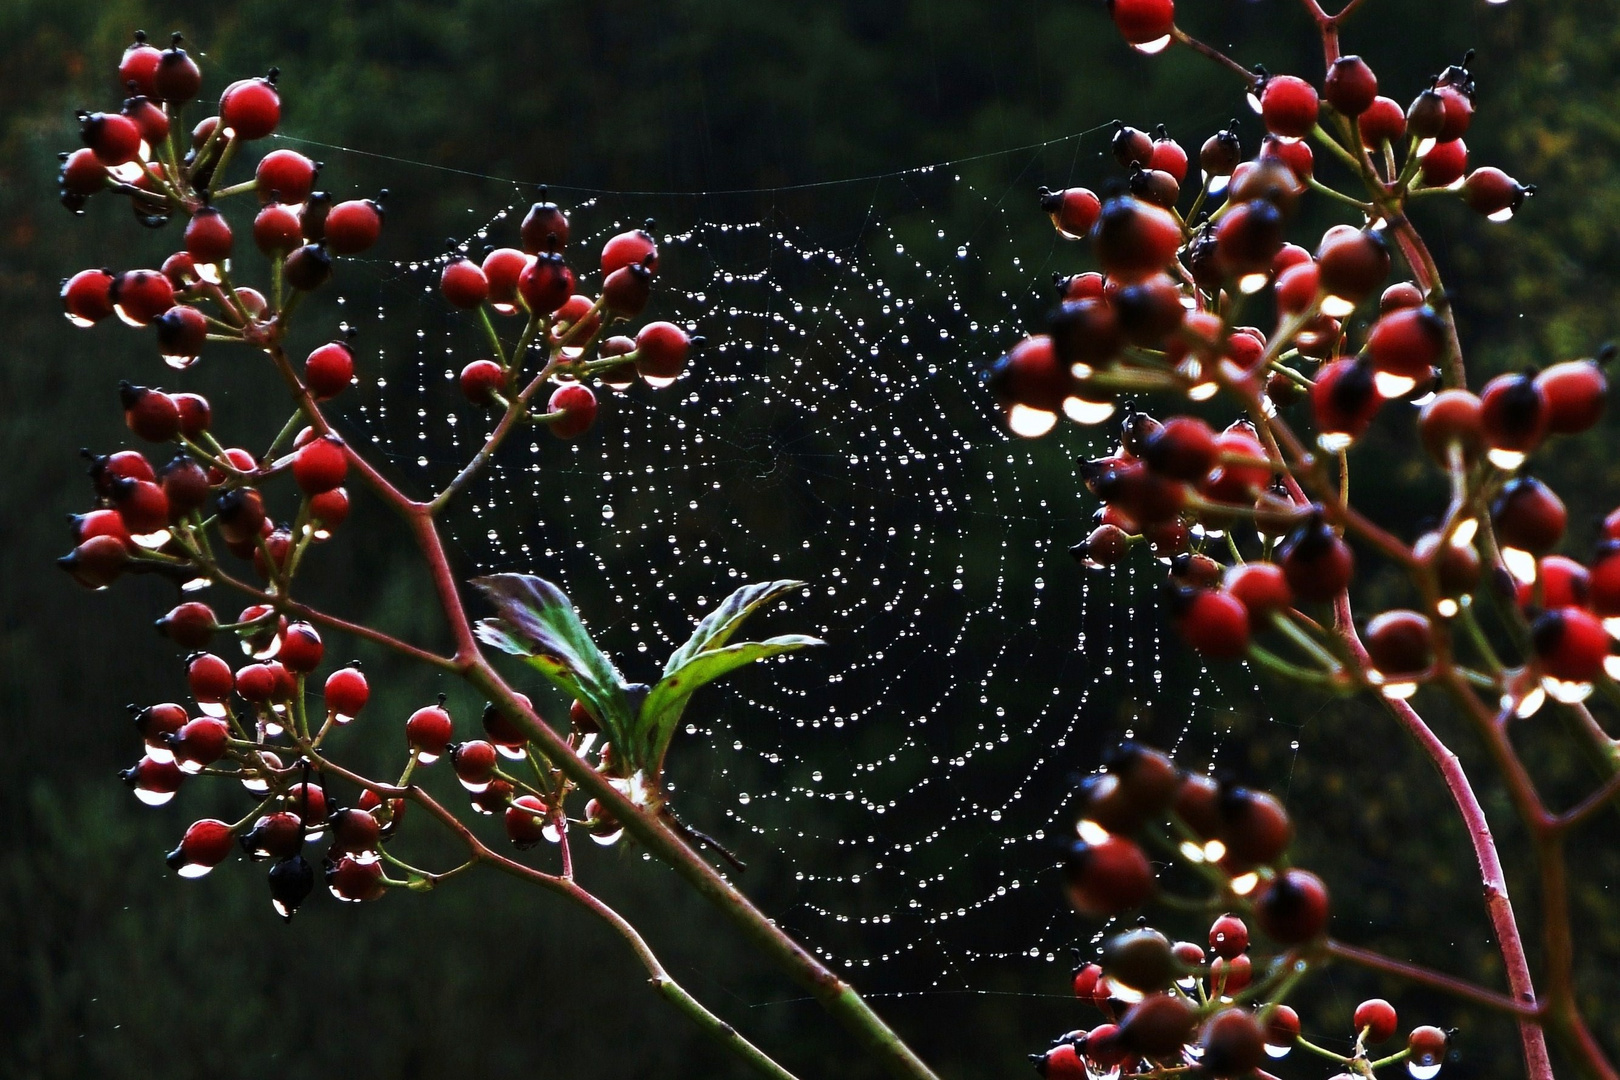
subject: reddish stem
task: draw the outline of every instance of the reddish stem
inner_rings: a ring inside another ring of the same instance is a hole
[[[1540,1006],[1483,988],[1464,980],[1414,964],[1398,960],[1367,949],[1330,939],[1323,943],[1323,949],[1327,955],[1374,970],[1393,975],[1499,1011],[1512,1013],[1523,1018],[1522,1022],[1535,1027],[1542,1013]]]

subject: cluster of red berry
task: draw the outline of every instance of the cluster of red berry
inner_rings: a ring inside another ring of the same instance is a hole
[[[1248,1076],[1269,1056],[1280,1059],[1299,1043],[1365,1077],[1371,1068],[1404,1060],[1417,1080],[1432,1078],[1445,1054],[1448,1037],[1433,1027],[1415,1028],[1405,1051],[1371,1062],[1366,1049],[1391,1038],[1397,1028],[1394,1008],[1377,998],[1356,1010],[1357,1041],[1349,1058],[1302,1040],[1300,1018],[1283,1000],[1306,974],[1323,960],[1330,901],[1324,883],[1310,871],[1279,866],[1294,832],[1282,805],[1270,794],[1179,769],[1161,751],[1127,742],[1110,755],[1104,769],[1081,784],[1078,834],[1063,864],[1067,894],[1076,910],[1094,917],[1119,917],[1151,900],[1159,885],[1143,844],[1157,844],[1167,861],[1181,864],[1210,894],[1191,902],[1207,909],[1231,909],[1214,920],[1209,932],[1209,953],[1194,942],[1175,942],[1153,928],[1142,928],[1115,935],[1103,944],[1098,962],[1081,965],[1074,978],[1075,994],[1102,1010],[1106,1022],[1088,1031],[1070,1032],[1033,1060],[1043,1077],[1081,1080],[1102,1075],[1157,1075],[1192,1068],[1216,1078]],[[1249,924],[1236,911],[1251,916],[1280,951],[1260,961],[1250,950]]]
[[[1033,437],[1051,430],[1060,413],[1087,425],[1113,416],[1119,397],[1164,390],[1195,404],[1228,393],[1244,413],[1218,432],[1200,417],[1127,414],[1116,451],[1080,466],[1086,487],[1103,501],[1094,531],[1072,550],[1089,567],[1113,566],[1142,544],[1170,567],[1172,617],[1192,647],[1210,658],[1276,660],[1253,639],[1268,627],[1296,641],[1314,661],[1307,673],[1346,689],[1371,684],[1389,696],[1407,696],[1434,671],[1434,623],[1457,616],[1482,579],[1474,503],[1487,505],[1502,556],[1533,626],[1533,661],[1503,689],[1532,712],[1546,690],[1569,700],[1588,694],[1611,649],[1601,619],[1620,613],[1598,560],[1593,574],[1551,551],[1563,536],[1563,508],[1554,494],[1520,468],[1547,436],[1588,431],[1603,414],[1608,354],[1493,378],[1476,394],[1466,389],[1446,297],[1406,233],[1409,201],[1453,190],[1479,212],[1501,220],[1531,191],[1492,167],[1467,171],[1463,139],[1473,116],[1474,83],[1465,63],[1447,68],[1404,109],[1378,93],[1378,78],[1359,56],[1339,56],[1320,90],[1294,75],[1244,74],[1266,133],[1255,158],[1244,160],[1235,124],[1208,139],[1197,156],[1201,179],[1187,213],[1177,212],[1191,159],[1171,137],[1119,125],[1112,150],[1130,178],[1103,199],[1085,188],[1041,192],[1041,205],[1063,237],[1088,238],[1100,270],[1064,277],[1045,333],[1026,338],[990,368],[989,383],[1015,433]],[[1360,673],[1323,652],[1320,628],[1295,605],[1337,601],[1352,581],[1354,558],[1345,535],[1364,523],[1325,480],[1329,468],[1384,412],[1414,416],[1423,443],[1440,468],[1458,473],[1468,496],[1439,528],[1409,547],[1382,534],[1369,539],[1412,568],[1430,609],[1387,611],[1367,625],[1372,664]],[[1313,188],[1355,208],[1362,220],[1329,229],[1312,252],[1286,240],[1286,226],[1300,199]],[[1118,0],[1111,11],[1126,39],[1139,46],[1170,39],[1174,5]],[[1343,195],[1318,180],[1308,136],[1329,148],[1367,187],[1368,200]],[[1429,288],[1404,280],[1386,287],[1394,246]],[[1262,557],[1246,562],[1231,531],[1252,526]],[[1276,323],[1269,333],[1244,319],[1268,294]],[[1295,437],[1286,422],[1296,415],[1314,438]],[[1371,310],[1364,334],[1350,318],[1365,307]]]
[[[284,344],[298,299],[330,277],[332,256],[360,254],[377,242],[384,217],[378,201],[336,202],[315,188],[319,165],[293,150],[275,150],[259,160],[251,180],[225,187],[226,171],[242,145],[271,135],[281,118],[275,75],[231,83],[178,157],[172,131],[203,77],[179,40],[160,51],[138,34],[119,64],[118,78],[131,94],[119,113],[82,114],[83,149],[63,156],[62,197],[72,211],[103,190],[128,197],[142,223],[158,228],[177,215],[185,220],[182,247],[155,270],[84,270],[64,283],[61,296],[70,321],[88,328],[114,314],[130,326],[154,326],[163,359],[175,370],[191,367],[209,342],[246,345],[268,356],[287,383],[296,411],[262,454],[218,441],[206,397],[123,383],[120,392],[127,426],[138,439],[174,451],[161,467],[134,448],[90,459],[95,508],[72,519],[73,550],[59,561],[82,585],[103,590],[125,573],[156,573],[190,592],[218,584],[237,589],[253,601],[230,623],[197,599],[181,603],[159,621],[160,630],[189,651],[186,673],[194,710],[172,702],[133,709],[146,756],[123,774],[144,804],[169,802],[189,775],[221,776],[240,782],[257,804],[237,823],[203,820],[190,826],[168,862],[188,878],[205,874],[240,845],[252,859],[274,859],[269,881],[277,910],[289,917],[313,888],[314,872],[302,853],[305,842],[329,833],[325,880],[340,899],[366,901],[423,877],[388,878],[382,844],[398,826],[404,803],[362,783],[353,808],[334,808],[309,770],[330,733],[358,715],[370,694],[364,675],[353,665],[331,671],[323,685],[324,716],[311,713],[308,686],[325,654],[316,614],[291,602],[292,587],[313,545],[329,538],[348,518],[350,471],[371,469],[327,424],[317,408],[355,384],[356,357],[347,337],[313,348],[300,369],[288,361]],[[495,357],[468,363],[459,383],[468,400],[572,439],[591,427],[598,409],[588,378],[624,390],[639,376],[654,387],[677,380],[700,339],[668,321],[648,323],[634,336],[602,336],[612,324],[640,316],[649,301],[659,253],[649,227],[617,234],[602,248],[600,296],[582,295],[563,256],[570,229],[566,213],[543,197],[522,222],[519,248],[495,248],[478,264],[459,254],[444,261],[440,292],[455,307],[477,311]],[[447,754],[476,811],[503,814],[509,839],[524,848],[564,827],[562,774],[541,765],[522,729],[490,704],[483,717],[487,739],[457,743],[442,699],[404,722],[411,758],[396,788],[403,788],[413,770]],[[259,197],[251,236],[270,267],[270,294],[233,282],[233,229],[218,202],[250,191]],[[300,495],[296,510],[282,523],[273,516],[264,489],[287,473]],[[599,841],[612,842],[621,827],[593,801],[581,821]],[[599,730],[584,706],[574,707],[571,745],[583,755]],[[219,632],[237,638],[250,661],[236,669],[207,648]],[[261,585],[235,578],[221,562],[215,548],[252,564]],[[523,320],[516,343],[503,344],[489,313]],[[502,757],[537,763],[532,783],[501,770]],[[554,385],[545,411],[531,411],[530,398]],[[544,355],[544,367],[524,371],[531,351]],[[602,769],[612,769],[611,749],[598,751]]]

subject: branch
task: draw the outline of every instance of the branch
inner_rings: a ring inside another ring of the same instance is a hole
[[[1410,981],[1495,1010],[1515,1014],[1521,1018],[1521,1023],[1537,1028],[1545,1007],[1482,988],[1459,978],[1418,965],[1398,960],[1373,951],[1328,938],[1323,944],[1322,949],[1329,956]]]

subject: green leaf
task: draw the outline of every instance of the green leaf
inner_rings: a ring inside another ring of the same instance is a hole
[[[825,643],[816,638],[800,635],[784,635],[761,642],[747,642],[713,648],[697,653],[667,673],[653,688],[642,705],[637,727],[647,749],[647,762],[652,765],[651,775],[656,778],[661,772],[664,755],[692,694],[698,689],[738,668],[765,658]]]
[[[720,606],[699,622],[691,638],[669,658],[664,670],[666,678],[700,653],[722,647],[746,618],[761,607],[805,587],[804,581],[780,580],[771,582],[746,585],[733,592]]]
[[[584,703],[602,723],[612,743],[625,746],[624,734],[631,730],[631,715],[622,676],[591,639],[566,595],[552,583],[533,575],[500,574],[477,578],[473,582],[495,606],[497,616],[480,621],[474,630],[482,642],[507,653],[525,658],[556,686]]]

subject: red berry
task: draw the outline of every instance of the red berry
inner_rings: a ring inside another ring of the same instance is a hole
[[[492,743],[480,739],[459,744],[452,752],[452,767],[458,779],[467,790],[475,792],[483,790],[493,778],[497,762],[497,753]]]
[[[469,401],[479,405],[489,405],[493,403],[493,394],[500,391],[504,388],[505,377],[500,365],[491,360],[478,360],[470,363],[462,370],[459,380],[459,386],[463,394]]]
[[[1232,959],[1242,954],[1247,950],[1249,942],[1249,933],[1246,923],[1240,918],[1231,914],[1223,914],[1214,921],[1209,932],[1209,947],[1219,958]]]
[[[183,237],[187,253],[198,263],[215,264],[223,262],[229,258],[232,250],[233,238],[229,223],[221,212],[211,207],[203,207],[196,212],[188,223]],[[256,222],[255,239],[259,236]]]
[[[137,731],[145,742],[148,755],[159,761],[169,761],[173,759],[172,740],[184,727],[188,721],[188,714],[181,705],[174,703],[162,703],[137,711],[134,718]]]
[[[1467,148],[1462,139],[1438,143],[1423,156],[1420,170],[1424,187],[1448,188],[1462,179],[1467,172]]]
[[[1105,203],[1091,234],[1096,256],[1107,274],[1121,282],[1136,281],[1160,272],[1174,256],[1182,241],[1181,230],[1174,217],[1166,210],[1127,196],[1120,196]]]
[[[1275,298],[1279,311],[1284,314],[1297,315],[1306,311],[1315,303],[1320,289],[1320,274],[1314,261],[1308,261],[1288,267],[1276,277]]]
[[[93,152],[87,147],[69,153],[63,158],[59,176],[59,190],[62,202],[69,209],[79,213],[86,198],[98,193],[108,186],[109,178],[107,170]]]
[[[482,725],[489,738],[505,756],[520,760],[524,755],[524,748],[528,741],[528,736],[520,726],[492,703],[488,703],[482,714]],[[527,697],[520,694],[518,697],[525,707],[532,707]]]
[[[326,400],[334,397],[351,385],[354,372],[353,350],[344,341],[332,341],[311,351],[305,362],[304,378],[307,387],[318,400]]]
[[[276,698],[280,680],[279,674],[272,665],[273,661],[244,666],[235,673],[236,691],[244,700],[256,704],[266,703]]]
[[[202,648],[208,643],[217,625],[217,620],[213,610],[206,604],[193,601],[180,604],[156,622],[158,630],[181,647],[194,650]]]
[[[224,721],[213,717],[203,717],[192,720],[185,724],[173,738],[172,746],[176,762],[184,773],[196,773],[224,756],[231,729]]]
[[[602,341],[598,346],[599,359],[607,359],[613,357],[628,357],[627,362],[601,370],[598,376],[603,384],[621,390],[626,389],[634,383],[637,373],[634,358],[629,355],[635,352],[636,346],[635,339],[621,335],[616,335]]]
[[[142,142],[142,134],[138,125],[128,117],[114,113],[81,114],[81,134],[85,143],[100,164],[107,167],[116,167],[138,159]]]
[[[311,195],[318,170],[316,163],[301,153],[287,149],[277,149],[260,160],[255,173],[255,189],[261,203],[277,202],[292,205],[305,203]]]
[[[183,104],[196,96],[201,86],[201,73],[197,65],[180,46],[180,35],[175,34],[170,48],[162,52],[156,69],[153,75],[153,88],[157,96],[171,104]]]
[[[326,867],[326,882],[330,892],[338,900],[356,903],[374,901],[380,898],[387,889],[383,882],[384,872],[380,861],[373,859],[358,859],[350,855],[345,855]]]
[[[1282,212],[1268,200],[1257,200],[1237,204],[1223,216],[1215,231],[1217,261],[1227,276],[1237,278],[1242,291],[1252,293],[1265,285],[1274,260],[1285,240]]]
[[[1323,312],[1334,317],[1344,317],[1374,293],[1382,284],[1390,271],[1391,259],[1387,246],[1378,233],[1369,229],[1358,229],[1342,226],[1331,230],[1325,235],[1317,253],[1321,286],[1327,298],[1323,301]]]
[[[269,257],[283,256],[303,244],[302,224],[297,214],[285,204],[273,203],[262,208],[256,216],[253,226],[253,236],[256,245],[262,253]]]
[[[187,672],[188,685],[193,698],[200,705],[221,705],[227,701],[235,685],[235,677],[226,663],[220,657],[207,653],[203,653],[193,657],[188,661]]]
[[[1380,96],[1376,98],[1359,117],[1359,126],[1363,143],[1370,150],[1379,151],[1385,144],[1400,145],[1406,134],[1406,112],[1392,99]]]
[[[120,88],[131,87],[133,93],[150,97],[155,96],[154,76],[161,60],[162,52],[148,43],[144,31],[136,31],[133,43],[126,47],[118,68],[118,84]]]
[[[240,80],[229,85],[221,96],[219,107],[219,116],[226,127],[234,130],[237,138],[248,141],[264,138],[273,132],[279,124],[281,109],[279,95],[273,82],[274,72],[271,77]],[[286,201],[295,202],[300,200],[287,198]]]
[[[114,308],[112,295],[113,277],[104,270],[93,269],[82,271],[65,281],[61,290],[61,297],[67,318],[76,326],[87,327],[113,314]]]
[[[293,458],[292,471],[297,484],[307,494],[316,494],[331,490],[341,485],[346,477],[348,466],[347,454],[342,441],[332,434],[311,440],[295,452]]]
[[[549,810],[537,796],[526,794],[513,799],[505,811],[504,823],[507,834],[512,843],[521,849],[532,847],[544,839],[544,831]]]
[[[167,494],[159,484],[147,481],[124,480],[119,482],[113,494],[113,501],[123,524],[130,536],[143,546],[152,546],[166,541],[166,529],[171,517]]]
[[[173,398],[161,391],[135,385],[125,382],[119,388],[127,426],[137,437],[154,442],[166,442],[174,439],[180,433],[180,420],[179,409]]]
[[[1199,1038],[1202,1052],[1199,1062],[1202,1072],[1219,1080],[1247,1075],[1265,1060],[1265,1038],[1259,1023],[1247,1009],[1233,1007],[1221,1010],[1207,1022]],[[1228,986],[1228,994],[1235,992]]]
[[[1309,135],[1316,125],[1319,109],[1318,93],[1307,81],[1294,76],[1282,75],[1268,78],[1261,92],[1262,116],[1268,130],[1280,136],[1299,139]]]
[[[1203,420],[1179,415],[1167,421],[1151,433],[1145,440],[1140,457],[1149,468],[1166,477],[1189,482],[1203,480],[1217,464],[1219,451],[1216,434]]]
[[[1200,150],[1200,167],[1206,178],[1230,177],[1242,160],[1241,143],[1236,133],[1229,129],[1223,129],[1205,141]]]
[[[1375,998],[1361,1002],[1355,1010],[1353,1020],[1354,1026],[1359,1035],[1364,1035],[1365,1041],[1374,1044],[1383,1042],[1394,1036],[1398,1026],[1397,1015],[1393,1006],[1385,999]]]
[[[556,311],[553,320],[553,340],[558,343],[566,339],[569,345],[564,351],[565,356],[582,355],[586,343],[595,336],[601,325],[601,316],[593,310],[594,305],[590,298],[576,293]]]
[[[1423,291],[1412,282],[1399,282],[1386,288],[1380,298],[1380,315],[1388,315],[1399,310],[1418,307],[1424,304],[1425,298]]]
[[[334,715],[339,724],[345,723],[357,716],[369,699],[369,686],[363,673],[356,667],[345,667],[332,672],[326,679],[323,692],[328,710]]]
[[[1041,209],[1048,214],[1060,234],[1071,239],[1081,239],[1087,236],[1100,215],[1101,203],[1092,190],[1077,187],[1055,192],[1044,188],[1039,190]]]
[[[75,544],[100,536],[108,536],[127,544],[129,540],[129,533],[117,511],[110,509],[101,509],[82,515],[74,515],[71,519],[70,535]]]
[[[1383,683],[1408,683],[1424,676],[1433,662],[1433,629],[1427,617],[1415,611],[1395,610],[1382,613],[1369,622],[1365,632],[1365,643],[1372,662],[1373,672]]]
[[[1547,403],[1535,378],[1529,374],[1503,374],[1487,383],[1481,394],[1481,423],[1493,463],[1503,468],[1516,468],[1527,454],[1538,447],[1547,433],[1549,421]]]
[[[601,258],[601,271],[605,278],[621,268],[632,265],[641,265],[655,273],[658,267],[658,256],[656,244],[649,232],[642,228],[615,235],[604,246]]]
[[[228,544],[253,544],[267,522],[262,496],[255,488],[233,488],[220,495],[215,504],[217,519],[222,536]]]
[[[285,281],[291,288],[304,292],[312,291],[328,281],[332,274],[331,256],[323,244],[310,243],[294,249],[288,253],[283,271]]]
[[[1302,140],[1287,140],[1275,135],[1268,134],[1263,140],[1260,154],[1260,158],[1273,158],[1283,163],[1302,184],[1314,176],[1314,154],[1309,144]]]
[[[1174,0],[1109,0],[1110,13],[1117,28],[1127,43],[1137,46],[1154,45],[1171,34],[1174,27]]]
[[[1443,1062],[1448,1049],[1449,1037],[1446,1032],[1437,1027],[1429,1026],[1419,1026],[1410,1032],[1408,1041],[1409,1063],[1425,1070],[1437,1067]]]
[[[1600,620],[1595,616],[1579,608],[1569,607],[1547,611],[1537,618],[1531,629],[1535,650],[1544,671],[1551,677],[1565,682],[1590,683],[1603,674],[1603,664],[1610,651],[1610,639]]]
[[[1454,85],[1443,84],[1434,89],[1443,103],[1443,119],[1441,127],[1436,137],[1441,144],[1458,140],[1465,134],[1471,123],[1474,107],[1470,93]]]
[[[257,861],[269,858],[287,858],[297,854],[301,850],[304,838],[302,822],[298,815],[289,811],[280,811],[258,818],[252,828],[242,835],[240,843],[250,858]]]
[[[289,786],[283,800],[283,805],[287,810],[297,814],[306,826],[307,834],[312,835],[323,830],[327,820],[327,799],[321,786],[313,783],[298,783]]]
[[[196,259],[187,251],[177,251],[166,258],[160,268],[160,272],[166,277],[177,292],[182,292],[194,286],[201,280]]]
[[[1535,193],[1535,187],[1522,185],[1494,166],[1473,170],[1465,179],[1461,189],[1464,201],[1475,211],[1497,222],[1509,220],[1520,207],[1526,197]]]
[[[202,312],[188,305],[176,305],[153,320],[160,349],[166,363],[175,368],[189,367],[195,361],[206,343],[209,325]],[[182,431],[186,427],[182,416]],[[189,437],[196,433],[187,432]]]
[[[1573,434],[1587,430],[1596,425],[1605,408],[1608,389],[1606,376],[1602,368],[1592,360],[1577,360],[1556,364],[1542,371],[1535,379],[1535,385],[1546,406],[1547,431],[1556,434]]]
[[[324,239],[327,247],[334,255],[355,255],[367,250],[377,242],[382,225],[382,208],[378,202],[371,200],[351,200],[334,205],[327,214],[324,227]]]
[[[441,699],[440,704],[419,709],[408,718],[406,725],[407,740],[423,764],[431,763],[444,753],[453,735],[453,724],[449,713],[445,710]]]
[[[605,310],[614,317],[621,319],[631,319],[641,314],[650,301],[652,272],[638,263],[620,268],[605,278],[602,295]],[[583,331],[573,335],[573,340],[578,343],[588,340],[592,335]]]
[[[1285,1050],[1296,1044],[1300,1036],[1301,1026],[1299,1016],[1293,1008],[1285,1005],[1274,1005],[1269,1007],[1270,1016],[1266,1024],[1266,1041],[1269,1046],[1281,1048]]]
[[[1329,66],[1324,85],[1323,96],[1338,112],[1347,117],[1357,117],[1368,110],[1377,98],[1378,82],[1374,72],[1360,56],[1346,55],[1340,57]]]
[[[125,100],[120,114],[135,124],[143,141],[147,144],[149,150],[162,142],[168,134],[170,126],[169,118],[161,108],[144,95],[137,94]]]
[[[987,375],[987,383],[993,397],[1004,406],[1018,405],[1051,413],[1061,412],[1064,400],[1072,394],[1074,381],[1067,366],[1059,361],[1053,350],[1051,339],[1045,335],[1035,335],[1024,339],[994,364]]]
[[[288,625],[282,636],[282,643],[277,655],[278,660],[293,673],[306,674],[318,667],[324,652],[322,640],[313,626],[303,622],[293,622]]]
[[[1499,541],[1505,547],[1526,551],[1535,556],[1546,554],[1562,539],[1568,520],[1567,511],[1559,497],[1541,482],[1533,477],[1518,477],[1507,483],[1492,505],[1492,520]]]
[[[376,851],[380,832],[379,823],[375,817],[364,809],[344,808],[333,812],[328,819],[332,834],[332,854],[340,853],[361,854]]]
[[[684,369],[691,347],[700,342],[677,325],[667,322],[653,322],[645,325],[636,336],[636,368],[649,385],[656,387],[667,386],[677,378]]]
[[[1326,927],[1329,914],[1329,899],[1326,887],[1319,877],[1305,870],[1293,868],[1279,874],[1255,900],[1255,910],[1261,928],[1278,943],[1287,946],[1302,944],[1319,936]]]
[[[1152,894],[1155,886],[1153,869],[1140,848],[1131,840],[1117,836],[1111,836],[1094,845],[1078,840],[1070,848],[1064,863],[1065,887],[1070,904],[1083,914],[1099,917],[1113,916],[1143,905]]]
[[[166,864],[187,878],[201,877],[229,857],[234,844],[234,837],[230,826],[218,820],[206,819],[194,823],[186,831],[179,846],[167,856]]]
[[[1425,305],[1399,309],[1384,315],[1373,328],[1368,339],[1368,348],[1373,366],[1380,372],[1401,379],[1421,380],[1428,376],[1433,366],[1440,361],[1448,346],[1446,324],[1433,309]]]
[[[510,315],[518,312],[518,282],[532,259],[523,252],[509,248],[499,248],[486,255],[481,267],[489,284],[489,301],[497,312]]]
[[[1374,368],[1362,355],[1351,359],[1342,359],[1322,366],[1309,393],[1318,433],[1318,442],[1326,449],[1332,451],[1342,450],[1367,430],[1384,401],[1377,387]]]
[[[1276,550],[1277,560],[1293,593],[1300,598],[1309,601],[1327,602],[1335,598],[1348,586],[1353,572],[1354,560],[1348,544],[1319,516],[1313,514],[1309,520],[1289,535]]]
[[[1049,317],[1048,329],[1054,351],[1061,364],[1068,366],[1079,364],[1095,366],[1112,359],[1125,344],[1113,304],[1101,299],[1087,299],[1062,303]]]
[[[1170,138],[1161,126],[1158,130],[1158,137],[1154,140],[1150,157],[1146,165],[1147,169],[1166,173],[1172,177],[1178,185],[1184,182],[1187,174],[1189,161],[1187,153],[1175,140]]]
[[[458,256],[447,262],[441,275],[440,290],[445,299],[453,306],[470,309],[479,307],[489,295],[489,282],[480,266],[463,256]]]
[[[132,326],[144,326],[174,306],[174,290],[171,282],[159,271],[137,270],[118,275],[111,287],[111,296],[118,314],[123,321]]]
[[[548,403],[549,414],[561,414],[560,418],[550,424],[550,431],[558,438],[571,439],[583,434],[593,424],[597,410],[596,397],[589,388],[579,383],[570,383],[559,387],[552,395]]]
[[[1521,608],[1539,607],[1550,608],[1573,607],[1589,607],[1592,575],[1582,564],[1568,557],[1557,555],[1548,555],[1539,560],[1535,582],[1518,582],[1516,599]]]
[[[1480,399],[1465,389],[1452,389],[1440,392],[1423,407],[1419,417],[1419,433],[1425,448],[1433,459],[1443,467],[1449,467],[1452,447],[1460,448],[1465,463],[1473,460],[1485,448]]]
[[[554,202],[541,201],[533,204],[523,220],[520,230],[521,241],[524,251],[532,254],[542,252],[559,252],[567,245],[570,230],[568,218]]]
[[[1146,1057],[1164,1057],[1180,1054],[1181,1048],[1192,1040],[1197,1018],[1193,1006],[1180,996],[1166,993],[1151,995],[1132,1005],[1120,1022],[1120,1039],[1127,1048]]]
[[[1222,789],[1218,804],[1220,823],[1217,836],[1227,849],[1221,865],[1231,874],[1276,862],[1286,850],[1294,835],[1291,820],[1279,801],[1267,793],[1242,787],[1227,787]]]
[[[1265,619],[1273,612],[1286,610],[1292,606],[1293,600],[1292,590],[1282,569],[1273,563],[1254,562],[1232,567],[1227,571],[1223,584],[1224,590],[1240,602],[1248,613],[1251,624]]]
[[[531,313],[544,316],[554,313],[566,303],[574,292],[574,275],[560,255],[544,253],[534,257],[521,273],[517,283],[518,292]]]
[[[122,772],[120,777],[133,788],[138,799],[145,805],[157,806],[169,803],[185,779],[185,775],[172,760],[159,760],[146,756],[134,766]]]

